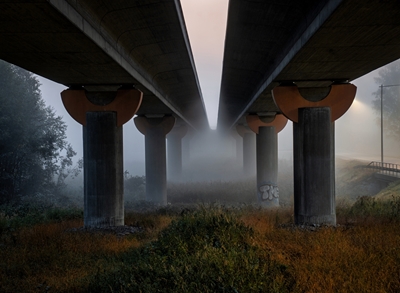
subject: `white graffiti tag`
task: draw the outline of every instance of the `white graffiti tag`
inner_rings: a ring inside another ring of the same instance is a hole
[[[271,200],[274,198],[279,198],[279,190],[277,186],[269,185],[264,185],[259,187],[259,191],[261,192],[261,196],[262,200]]]

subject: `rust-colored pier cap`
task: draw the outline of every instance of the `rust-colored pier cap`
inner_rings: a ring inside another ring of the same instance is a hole
[[[117,90],[116,95],[112,102],[105,105],[98,105],[94,104],[88,100],[85,89],[67,89],[62,92],[61,95],[63,103],[67,111],[75,121],[86,127],[86,112],[117,112],[117,126],[121,126],[130,120],[135,114],[141,105],[143,94],[142,92],[136,89],[121,89]]]
[[[344,84],[333,84],[328,95],[324,99],[315,102],[309,101],[302,97],[296,85],[275,87],[272,91],[272,95],[276,105],[285,116],[292,121],[298,123],[298,109],[302,108],[329,107],[331,110],[331,122],[333,122],[342,116],[350,107],[355,97],[357,87],[349,83]]]
[[[266,122],[261,120],[264,118],[260,118],[260,116],[255,114],[251,114],[246,117],[246,121],[248,125],[248,126],[254,133],[259,134],[259,127],[266,127],[271,126],[275,127],[276,134],[277,133],[278,133],[283,130],[283,129],[286,125],[288,120],[284,115],[280,114],[276,114],[276,115],[272,117],[271,121]]]
[[[148,118],[144,116],[139,116],[134,119],[134,122],[138,130],[145,136],[148,130],[148,129],[161,127],[162,129],[163,135],[166,136],[173,128],[175,124],[175,118],[172,116],[167,116],[152,118]]]

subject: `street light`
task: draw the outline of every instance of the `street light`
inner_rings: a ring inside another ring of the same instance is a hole
[[[380,100],[381,104],[381,167],[383,167],[383,133],[383,88],[386,87],[393,87],[400,86],[400,84],[392,85],[383,85],[383,84],[380,86],[381,90],[381,96]]]

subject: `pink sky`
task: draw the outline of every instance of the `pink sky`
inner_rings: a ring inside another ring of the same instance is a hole
[[[204,100],[211,128],[216,128],[220,88],[221,77],[224,46],[228,6],[228,0],[181,0],[182,7],[189,37]]]

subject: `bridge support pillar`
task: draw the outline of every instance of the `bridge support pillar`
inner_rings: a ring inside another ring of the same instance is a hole
[[[143,116],[137,116],[134,120],[136,126],[141,133],[145,135],[145,157],[146,191],[146,200],[147,200],[159,205],[167,205],[167,191],[166,168],[166,135],[170,132],[174,125],[176,119],[172,116],[168,116],[152,118],[148,118]]]
[[[233,131],[232,130],[231,135],[235,141],[235,143],[236,159],[238,164],[243,164],[243,138],[239,135],[237,131]]]
[[[191,152],[191,141],[194,136],[193,132],[190,132],[190,131],[183,137],[182,142],[182,164],[184,165],[189,164],[191,157],[190,150]]]
[[[84,164],[84,227],[103,227],[124,225],[123,178],[123,144],[122,125],[133,117],[140,105],[142,97],[142,93],[134,89],[122,89],[115,92],[87,92],[82,89],[75,90],[69,89],[61,93],[63,102],[70,115],[83,126]]]
[[[243,172],[246,176],[250,177],[255,175],[256,169],[256,136],[254,132],[253,132],[248,128],[242,125],[237,125],[236,129],[240,136],[242,136],[243,140]]]
[[[299,109],[299,122],[293,124],[294,162],[294,207],[295,223],[299,225],[304,224],[321,224],[336,225],[335,200],[335,180],[334,127],[330,117],[330,107],[322,108],[305,108]]]
[[[256,136],[256,153],[257,159],[256,163],[257,169],[257,190],[258,200],[264,207],[279,207],[278,171],[277,137],[274,126],[259,127],[259,132]]]
[[[351,105],[355,97],[356,89],[354,85],[347,83],[343,84],[331,84],[328,95],[320,97],[321,94],[311,95],[313,100],[307,100],[301,96],[297,86],[293,85],[287,86],[279,86],[273,89],[272,94],[276,104],[284,115],[293,122],[294,160],[294,212],[296,225],[336,225],[335,196],[334,161],[334,121],[343,115]],[[310,94],[321,93],[320,88],[308,89]]]
[[[253,176],[255,174],[256,168],[256,137],[254,133],[248,132],[244,134],[243,139],[243,170],[245,174],[249,176]]]
[[[168,174],[168,179],[174,181],[178,181],[182,179],[182,138],[187,134],[187,128],[184,124],[183,126],[175,126],[172,130],[167,136],[167,140],[168,162],[168,169],[167,176]]]
[[[122,126],[118,127],[116,124],[116,112],[87,112],[86,117],[87,125],[83,126],[84,160],[84,226],[117,226],[124,225],[123,179],[123,145]]]
[[[287,124],[287,118],[280,114],[276,116],[274,112],[271,117],[266,118],[262,117],[261,120],[258,115],[249,115],[246,117],[247,123],[252,131],[256,133],[256,152],[257,186],[257,195],[259,203],[264,207],[269,208],[279,207],[278,169],[278,146],[277,133],[281,131]]]

